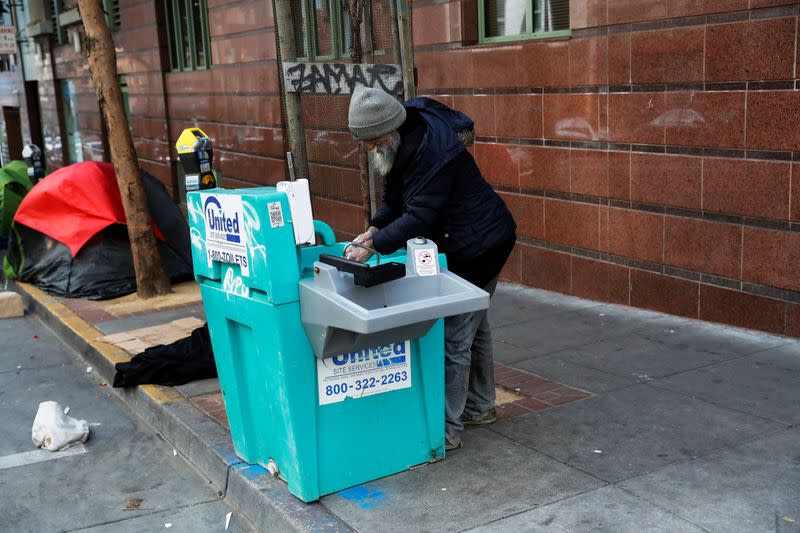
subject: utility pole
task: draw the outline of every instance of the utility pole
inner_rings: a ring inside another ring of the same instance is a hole
[[[125,213],[137,284],[137,293],[142,299],[171,293],[171,284],[162,264],[153,230],[147,199],[138,169],[138,162],[124,109],[118,81],[114,43],[106,19],[101,0],[78,0],[79,10],[84,27],[89,68],[100,106],[108,128],[109,145]]]

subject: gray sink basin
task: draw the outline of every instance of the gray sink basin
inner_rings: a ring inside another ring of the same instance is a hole
[[[431,276],[408,275],[399,279],[368,288],[357,286],[353,283],[353,276],[339,271],[333,266],[316,262],[314,278],[300,282],[301,318],[316,356],[322,358],[403,340],[418,338],[425,335],[436,320],[443,317],[486,309],[489,305],[489,294],[449,271],[443,271]]]

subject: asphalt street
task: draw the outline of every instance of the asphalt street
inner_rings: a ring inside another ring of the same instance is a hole
[[[125,407],[103,380],[86,366],[70,348],[65,345],[35,317],[0,320],[0,460],[0,532],[92,531],[136,532],[140,531],[199,532],[225,531],[226,515],[233,512],[228,531],[253,531],[252,526],[224,501],[223,496],[148,426]],[[90,437],[86,443],[58,453],[35,449],[31,439],[31,428],[39,403],[51,399],[70,409],[69,415],[90,422]]]

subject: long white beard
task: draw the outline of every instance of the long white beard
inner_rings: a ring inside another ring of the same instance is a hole
[[[378,176],[385,176],[390,172],[394,164],[401,142],[401,135],[396,131],[390,134],[386,145],[377,145],[371,150],[368,153],[370,163]]]

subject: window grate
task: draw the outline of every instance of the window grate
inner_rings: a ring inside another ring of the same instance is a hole
[[[103,5],[107,23],[109,28],[112,30],[118,29],[121,24],[121,20],[119,0],[103,0]]]
[[[165,0],[165,6],[169,53],[171,71],[190,71],[207,69],[212,67],[208,21],[207,0]]]
[[[313,61],[322,60],[331,60],[350,57],[351,35],[350,15],[347,6],[346,0],[292,0],[292,13],[300,15],[294,17],[294,26],[295,42],[298,59]]]
[[[66,35],[64,29],[60,23],[59,15],[62,8],[62,4],[61,0],[50,0],[49,4],[50,16],[52,24],[54,37],[56,44],[61,45],[66,43]]]

